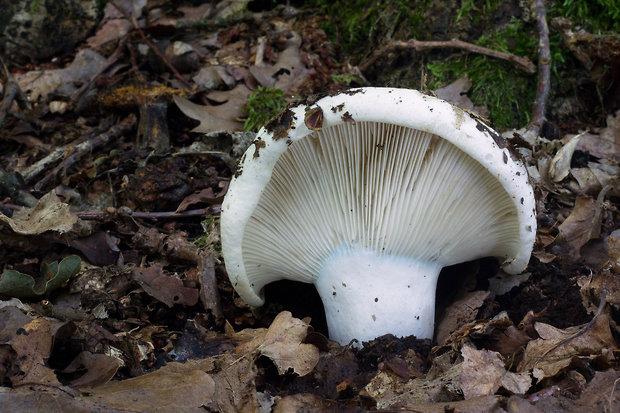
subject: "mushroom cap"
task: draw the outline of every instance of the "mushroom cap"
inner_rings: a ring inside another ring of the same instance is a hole
[[[222,206],[221,227],[222,252],[230,280],[241,297],[252,306],[263,305],[262,287],[281,278],[314,283],[327,260],[345,251],[357,250],[414,259],[434,265],[445,266],[488,256],[500,258],[505,272],[518,273],[526,269],[536,233],[535,202],[527,171],[504,139],[477,117],[442,100],[410,89],[378,88],[359,88],[287,109],[264,126],[240,161]]]

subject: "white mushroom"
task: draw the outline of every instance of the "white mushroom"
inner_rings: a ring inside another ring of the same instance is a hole
[[[355,338],[363,342],[384,334],[433,338],[436,282],[442,267],[485,257],[498,257],[507,273],[520,273],[528,264],[536,232],[535,201],[525,168],[512,154],[503,139],[476,117],[441,100],[407,89],[363,88],[345,92],[286,110],[263,127],[241,161],[223,204],[221,222],[222,250],[230,280],[238,293],[251,306],[263,305],[262,288],[273,281],[285,279],[314,283],[324,304],[330,337],[344,344]]]

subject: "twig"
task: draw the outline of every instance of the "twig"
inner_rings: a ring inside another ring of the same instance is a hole
[[[23,177],[26,184],[30,184],[42,173],[64,157],[70,149],[78,144],[74,141],[69,144],[55,149],[49,154],[20,172]],[[112,124],[113,120],[110,118],[102,121],[100,125],[78,139],[82,143],[106,131]]]
[[[92,220],[102,222],[108,222],[113,220],[119,215],[126,216],[137,219],[150,219],[154,220],[188,218],[211,215],[218,216],[221,212],[221,205],[210,206],[210,207],[192,210],[188,210],[180,212],[171,211],[157,212],[138,212],[132,211],[127,208],[122,208],[116,209],[112,208],[104,210],[92,210],[75,212],[74,214],[79,218],[83,220]],[[11,211],[19,211],[25,207],[9,203],[1,205]]]
[[[26,96],[20,88],[16,80],[14,79],[1,57],[0,58],[0,82],[3,83],[3,95],[2,100],[0,103],[0,124],[2,124],[13,102],[16,101],[21,109],[26,110],[31,110],[31,105]]]
[[[134,128],[137,122],[135,115],[131,114],[117,124],[112,126],[104,133],[96,135],[93,139],[89,139],[81,143],[70,148],[70,152],[61,164],[57,166],[51,171],[41,180],[34,185],[35,190],[40,190],[44,188],[58,176],[61,171],[66,171],[80,159],[85,156],[92,153],[94,150],[107,145]]]
[[[109,0],[110,5],[111,4],[122,13],[124,17],[132,23],[134,29],[138,31],[141,37],[143,42],[147,44],[162,60],[165,64],[171,70],[175,77],[181,81],[184,84],[191,89],[192,85],[184,78],[170,62],[161,52],[146,36],[140,27],[138,23],[135,18],[122,8],[113,0]]]
[[[550,78],[551,58],[549,42],[549,32],[546,17],[546,11],[542,0],[531,0],[531,8],[537,21],[537,26],[539,34],[538,83],[537,95],[533,107],[533,115],[528,129],[534,132],[538,135],[542,127],[545,120],[545,114],[547,102],[550,90]]]
[[[515,55],[494,50],[479,46],[456,39],[445,41],[420,41],[412,39],[407,41],[394,41],[385,46],[384,50],[375,50],[371,56],[364,62],[359,65],[360,71],[365,71],[380,57],[388,52],[405,49],[411,49],[419,51],[437,48],[455,48],[471,52],[485,55],[513,62],[518,68],[529,73],[535,73],[536,69],[535,65],[526,57],[519,57]]]

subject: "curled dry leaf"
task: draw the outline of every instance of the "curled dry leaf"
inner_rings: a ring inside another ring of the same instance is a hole
[[[460,384],[464,395],[466,399],[474,397],[490,395],[495,394],[498,389],[502,388],[514,394],[523,394],[530,388],[532,380],[529,373],[515,373],[506,371],[504,362],[500,354],[496,352],[487,350],[478,350],[470,345],[465,345],[461,351],[464,359],[460,379]]]
[[[602,356],[610,356],[609,352],[617,347],[611,333],[609,325],[609,318],[605,313],[597,317],[591,328],[582,332],[582,327],[571,327],[563,330],[544,323],[535,323],[535,329],[541,338],[528,342],[523,359],[516,371],[523,372],[532,371],[533,376],[539,381],[548,377],[553,377],[569,366],[575,358],[593,359]]]
[[[25,235],[31,235],[40,234],[48,230],[55,231],[62,233],[69,232],[78,221],[78,218],[69,211],[69,206],[61,202],[54,192],[52,191],[42,197],[33,208],[25,208],[17,212],[10,218],[0,213],[0,222],[9,225],[14,232]]]
[[[62,371],[65,373],[74,373],[86,369],[84,374],[71,382],[70,386],[74,388],[91,388],[100,386],[108,382],[116,373],[120,365],[120,361],[113,357],[102,354],[94,354],[87,351],[83,351]]]
[[[570,164],[576,147],[579,141],[584,134],[582,133],[571,138],[557,153],[552,160],[548,172],[550,178],[556,183],[562,181],[570,172]]]
[[[600,234],[603,203],[606,194],[611,187],[605,187],[599,194],[596,200],[591,197],[577,197],[573,211],[559,227],[559,234],[551,245],[559,245],[566,244],[573,253],[577,254],[580,248],[593,238],[597,238]]]
[[[445,310],[443,317],[437,328],[436,337],[437,342],[443,346],[451,333],[457,330],[464,325],[475,320],[479,309],[482,305],[484,301],[490,294],[488,291],[475,291],[467,294],[461,299],[456,301]]]
[[[279,374],[283,374],[291,369],[301,377],[311,372],[319,361],[319,351],[317,347],[311,344],[303,344],[309,326],[301,320],[292,317],[291,312],[285,311],[278,314],[267,331],[260,331],[256,338],[236,348],[237,354],[253,353],[257,352],[271,359],[277,367]]]

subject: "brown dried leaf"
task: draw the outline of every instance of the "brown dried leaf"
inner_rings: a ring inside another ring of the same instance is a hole
[[[496,352],[487,350],[478,350],[469,345],[465,345],[461,351],[464,359],[461,372],[460,383],[465,399],[474,397],[491,395],[495,394],[500,387],[514,394],[524,394],[531,386],[531,378],[529,373],[515,373],[506,371],[504,362],[500,354]]]
[[[236,350],[237,354],[253,353],[257,352],[271,359],[277,367],[279,374],[283,374],[291,369],[301,377],[311,372],[318,362],[319,358],[319,352],[318,348],[311,344],[302,344],[307,334],[308,324],[299,319],[293,318],[290,312],[285,311],[278,314],[267,331],[259,335],[251,341],[245,344],[239,346]]]
[[[620,411],[620,393],[617,387],[620,374],[615,368],[604,372],[600,371],[596,372],[591,382],[589,383],[579,399],[575,403],[575,407],[570,411],[577,412],[592,411],[590,412],[600,411],[615,412]]]
[[[582,326],[571,327],[564,330],[542,323],[535,323],[535,328],[540,338],[529,342],[526,348],[523,361],[519,365],[516,371],[523,372],[532,371],[533,376],[539,381],[545,378],[554,376],[570,365],[573,359],[577,357],[592,359],[611,349],[616,349],[615,342],[611,334],[608,315],[602,314],[597,317],[591,328],[580,334]]]
[[[335,411],[339,410],[337,401],[332,400],[328,400],[312,394],[303,393],[287,396],[279,400],[273,410],[273,413],[304,412],[316,412]]]
[[[134,269],[136,279],[142,288],[150,295],[171,307],[175,304],[181,304],[191,306],[195,305],[198,301],[199,293],[198,289],[185,287],[182,280],[173,276],[164,275],[161,265],[153,265],[152,267],[146,268],[138,268]]]
[[[53,336],[53,332],[59,325],[52,326],[51,322],[43,317],[39,317],[27,323],[15,333],[10,342],[11,346],[17,354],[16,361],[19,373],[10,378],[15,388],[23,384],[57,387],[62,386],[54,373],[54,371],[46,366],[46,362],[49,358],[51,354]]]
[[[238,119],[244,116],[242,109],[245,107],[247,98],[251,92],[244,84],[240,84],[230,91],[217,93],[213,92],[207,97],[215,100],[224,97],[226,102],[220,105],[206,106],[199,105],[179,96],[174,96],[175,102],[181,111],[187,116],[193,119],[202,122],[191,132],[206,133],[222,130],[235,131],[239,131],[243,129],[243,122]]]
[[[233,358],[231,353],[219,361],[222,367],[221,371],[214,376],[215,390],[212,401],[206,405],[213,411],[230,412],[254,412],[258,410],[259,402],[255,384],[257,373],[257,369],[252,358],[248,358],[247,355],[243,355],[239,358]]]
[[[92,388],[100,386],[108,382],[113,378],[120,366],[120,361],[113,357],[102,354],[94,354],[87,351],[83,351],[62,371],[66,373],[72,373],[85,369],[86,371],[82,376],[72,381],[70,386],[74,388]]]
[[[591,239],[599,237],[601,224],[602,210],[604,195],[601,190],[602,198],[599,194],[599,199],[595,200],[591,197],[577,197],[573,211],[559,227],[559,234],[553,242],[553,245],[567,244],[571,249],[574,254],[578,253],[579,249]]]
[[[87,391],[89,396],[84,399],[90,403],[94,403],[102,409],[127,409],[133,411],[164,412],[177,411],[200,411],[201,407],[211,399],[215,390],[215,383],[212,377],[192,364],[182,365],[175,363],[170,364],[156,371],[138,377],[117,382],[111,382],[107,384]]]
[[[83,253],[92,264],[99,266],[104,266],[113,265],[119,257],[120,250],[112,238],[107,232],[102,231],[98,231],[88,236],[69,241],[69,245]]]
[[[475,291],[470,293],[466,293],[464,297],[456,301],[445,310],[444,315],[437,328],[436,338],[438,343],[443,345],[452,332],[456,331],[465,324],[475,320],[479,309],[482,305],[484,301],[490,294],[488,291]]]
[[[21,327],[33,319],[33,317],[27,315],[19,308],[13,305],[6,305],[0,309],[0,343],[5,343],[9,341]]]
[[[14,232],[24,235],[31,235],[40,234],[49,230],[64,233],[70,231],[79,219],[69,211],[68,205],[62,203],[53,190],[42,197],[33,208],[25,208],[17,212],[10,218],[0,213],[0,223],[4,223],[10,226]]]
[[[577,149],[587,152],[598,158],[605,159],[620,159],[620,110],[613,114],[608,115],[606,121],[607,127],[602,130],[599,135],[587,133],[580,141]]]
[[[365,388],[366,392],[376,403],[378,409],[387,409],[404,408],[411,409],[415,406],[427,404],[459,397],[462,393],[459,384],[459,379],[461,372],[461,364],[457,364],[438,376],[433,378],[430,372],[425,379],[414,379],[406,380],[392,373],[383,371],[379,371],[371,381]],[[445,397],[449,394],[449,398]]]
[[[555,182],[561,182],[570,172],[570,164],[576,147],[583,134],[583,133],[571,138],[556,154],[551,161],[548,172],[550,178]]]

